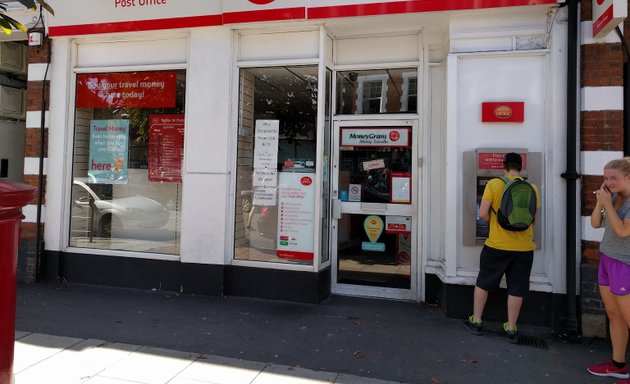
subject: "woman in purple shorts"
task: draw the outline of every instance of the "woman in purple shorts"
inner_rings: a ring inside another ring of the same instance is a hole
[[[627,380],[616,381],[616,384],[630,384],[628,369],[626,365],[626,348],[629,336],[630,318],[630,157],[611,161],[604,166],[604,183],[596,192],[596,204],[591,216],[591,223],[594,228],[605,227],[603,238],[600,244],[600,260],[598,276],[599,289],[609,320],[609,325],[612,348],[612,359],[606,362],[590,366],[586,369],[594,375],[619,378]]]

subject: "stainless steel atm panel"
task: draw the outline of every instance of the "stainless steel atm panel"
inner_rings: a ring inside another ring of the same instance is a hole
[[[488,235],[488,223],[480,219],[478,211],[485,186],[489,180],[503,175],[503,160],[505,153],[514,152],[521,154],[523,158],[523,167],[521,175],[534,183],[541,192],[542,168],[542,154],[538,152],[529,152],[524,148],[480,148],[475,151],[464,152],[463,165],[463,215],[462,219],[463,239],[463,245],[468,246],[482,245]],[[537,213],[537,220],[534,226],[534,232],[535,240],[540,239],[540,228],[539,221],[540,213]]]

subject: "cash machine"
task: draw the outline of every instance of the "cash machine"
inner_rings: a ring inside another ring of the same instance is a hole
[[[541,192],[542,168],[542,154],[538,152],[529,152],[524,148],[480,148],[476,150],[464,152],[463,171],[463,226],[463,245],[469,246],[482,245],[487,237],[489,230],[488,223],[479,218],[479,208],[482,196],[486,185],[489,180],[503,175],[503,159],[505,154],[511,152],[519,153],[523,160],[521,175],[535,184]],[[534,234],[535,240],[540,239],[540,219],[534,225]],[[536,215],[540,217],[540,212]],[[539,246],[540,242],[536,241]]]

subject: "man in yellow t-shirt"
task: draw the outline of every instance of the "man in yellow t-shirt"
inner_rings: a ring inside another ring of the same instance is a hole
[[[499,177],[489,181],[484,190],[479,210],[479,217],[489,223],[489,236],[485,243],[480,256],[480,268],[474,292],[474,312],[463,322],[474,335],[483,335],[482,316],[489,292],[497,289],[504,274],[506,278],[508,295],[507,305],[508,321],[503,324],[505,336],[508,341],[514,343],[518,343],[518,333],[517,322],[524,296],[528,294],[530,276],[533,260],[533,253],[536,248],[533,237],[533,225],[523,231],[511,231],[503,228],[498,222],[496,214],[499,208],[503,191],[506,184]],[[511,179],[519,178],[522,167],[522,157],[516,153],[506,153],[503,163],[505,176]],[[536,207],[540,208],[539,194],[538,189],[532,184],[533,188],[536,193]]]

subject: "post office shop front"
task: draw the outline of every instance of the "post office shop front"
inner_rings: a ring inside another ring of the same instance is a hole
[[[290,8],[283,1],[261,6],[234,0],[219,7],[160,5],[160,12],[183,13],[178,28],[166,29],[148,14],[124,13],[100,1],[94,6],[103,12],[91,12],[93,26],[62,13],[70,4],[55,2],[57,17],[49,23],[52,46],[46,222],[46,262],[48,278],[62,277],[71,282],[137,287],[213,295],[240,295],[318,302],[333,294],[458,303],[474,282],[480,247],[467,230],[475,225],[476,157],[514,149],[527,153],[529,176],[540,186],[543,201],[531,287],[538,302],[548,307],[554,294],[563,294],[564,263],[553,255],[562,253],[562,233],[556,233],[562,218],[561,183],[552,175],[564,161],[551,155],[564,150],[563,94],[566,30],[555,15],[561,12],[552,1],[514,1],[481,8],[471,2],[465,10],[412,8],[408,13],[384,4],[380,13],[328,4]],[[486,121],[481,117],[483,103],[523,107],[521,121]]]

